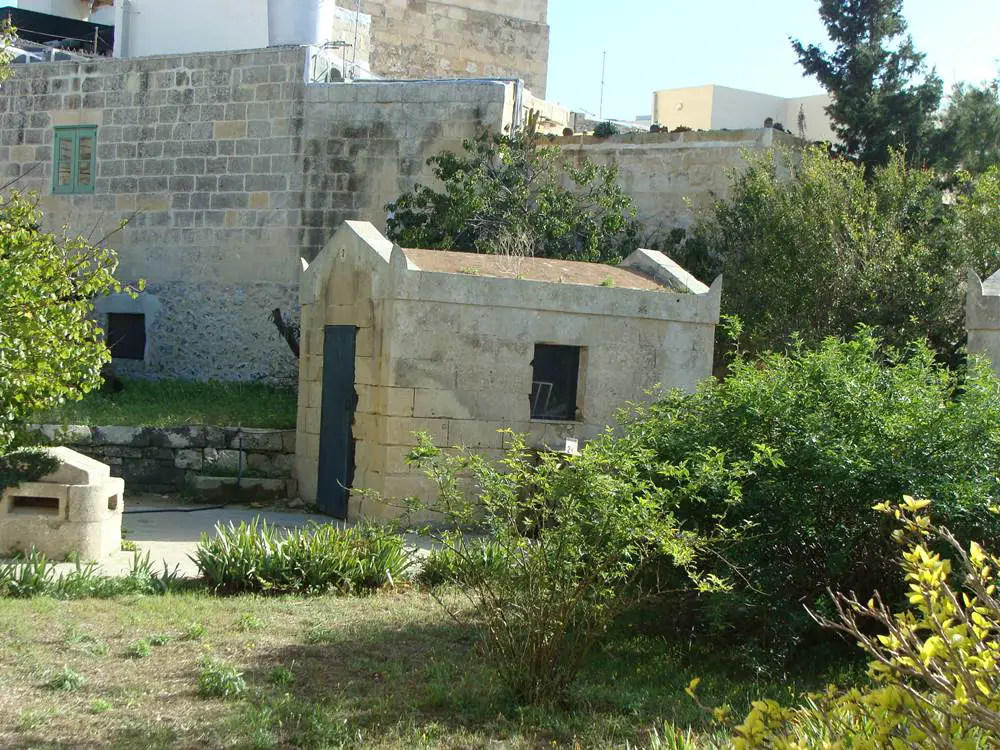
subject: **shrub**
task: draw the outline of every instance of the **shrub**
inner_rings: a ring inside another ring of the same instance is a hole
[[[1000,602],[996,597],[996,580],[1000,559],[974,542],[963,546],[948,529],[932,523],[925,510],[930,503],[906,498],[898,506],[881,505],[880,510],[893,515],[903,524],[896,537],[908,545],[902,562],[909,590],[907,611],[894,615],[878,595],[865,604],[854,595],[836,595],[836,619],[816,618],[823,626],[839,630],[857,643],[871,659],[869,666],[870,687],[808,696],[804,705],[786,709],[772,701],[757,701],[744,722],[735,729],[735,748],[864,747],[911,748],[994,748],[1000,731]],[[941,547],[957,562],[957,570],[934,548]]]
[[[593,132],[594,137],[605,138],[620,134],[620,128],[614,123],[607,120],[596,125]]]
[[[209,585],[219,592],[301,593],[318,594],[330,591],[345,593],[377,589],[405,576],[411,561],[400,536],[377,525],[365,525],[341,531],[332,525],[312,524],[302,529],[282,530],[256,518],[251,524],[217,526],[214,538],[204,534],[192,558]]]
[[[97,563],[82,563],[77,559],[72,570],[56,575],[56,565],[32,547],[22,558],[0,566],[0,596],[27,597],[46,595],[61,599],[104,598],[129,594],[161,594],[178,589],[183,585],[178,570],[170,571],[165,564],[162,574],[155,573],[149,558],[149,553],[133,555],[128,573],[122,577],[101,576]]]
[[[42,217],[31,200],[14,192],[0,200],[0,362],[0,457],[14,447],[15,434],[34,411],[55,407],[68,400],[77,400],[100,384],[101,366],[111,359],[100,328],[92,316],[92,298],[122,290],[112,274],[118,262],[113,251],[93,245],[84,239],[42,232]],[[9,70],[3,65],[1,77]]]
[[[629,439],[654,454],[652,480],[671,490],[680,479],[661,468],[679,465],[709,448],[736,462],[766,456],[740,483],[741,504],[730,504],[728,494],[710,486],[680,501],[675,511],[683,529],[711,530],[723,513],[729,527],[747,529],[724,553],[712,570],[730,577],[734,590],[725,594],[700,596],[698,611],[719,634],[771,648],[781,657],[816,634],[802,605],[824,610],[828,588],[868,595],[879,589],[890,604],[901,602],[904,590],[893,562],[893,545],[888,524],[870,509],[874,504],[909,493],[934,498],[933,513],[963,538],[994,538],[1000,530],[1000,519],[988,509],[1000,499],[1000,386],[986,363],[976,359],[962,376],[936,363],[930,348],[916,343],[904,354],[883,347],[870,331],[862,330],[850,341],[827,339],[813,350],[795,342],[789,354],[767,354],[757,361],[737,354],[724,381],[706,380],[692,396],[674,392],[651,406],[637,408],[624,425]],[[673,601],[667,605],[671,612],[686,611]]]
[[[152,651],[152,645],[149,639],[144,638],[131,643],[127,648],[125,652],[125,657],[129,659],[142,659],[151,655]]]
[[[672,519],[672,495],[643,476],[652,452],[618,442],[610,434],[587,445],[577,457],[543,453],[536,458],[520,436],[513,436],[505,457],[496,464],[465,451],[442,453],[424,434],[409,458],[437,483],[440,497],[431,505],[460,527],[477,533],[450,533],[440,540],[450,552],[438,554],[440,576],[451,580],[472,606],[471,622],[478,629],[483,652],[517,700],[529,703],[551,703],[563,700],[591,649],[618,615],[651,592],[644,575],[652,561],[664,556],[684,572],[686,580],[704,590],[721,588],[724,582],[698,572],[698,557],[712,548],[713,538],[682,528]],[[467,617],[467,608],[451,611],[456,618]],[[474,482],[474,491],[465,492],[466,476]],[[733,470],[717,462],[719,473]]]
[[[975,180],[966,176],[945,185],[931,171],[908,168],[901,153],[866,176],[865,167],[846,160],[832,159],[822,148],[808,148],[799,155],[769,153],[749,157],[748,169],[732,176],[728,198],[716,202],[708,214],[700,218],[688,240],[673,256],[700,279],[724,274],[723,311],[740,317],[747,326],[744,346],[752,351],[781,350],[795,331],[810,345],[827,336],[849,336],[859,322],[879,328],[888,343],[900,347],[915,339],[926,339],[943,358],[956,363],[965,344],[964,288],[968,266],[989,275],[1000,267],[1000,181],[995,174]]]
[[[516,254],[597,262],[616,262],[635,250],[638,233],[633,204],[617,183],[617,167],[600,166],[583,156],[568,157],[559,147],[538,145],[536,134],[537,116],[531,117],[526,127],[511,134],[484,134],[463,143],[463,153],[442,152],[428,161],[441,185],[440,191],[419,184],[386,207],[389,214],[387,235],[402,247],[418,247],[509,255],[513,244]]]

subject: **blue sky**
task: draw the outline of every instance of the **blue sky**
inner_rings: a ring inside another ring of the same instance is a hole
[[[789,35],[807,42],[827,42],[815,0],[629,0],[548,0],[551,37],[547,99],[577,111],[599,112],[602,51],[608,50],[603,116],[626,119],[650,112],[653,90],[713,83],[786,96],[806,95],[823,92],[814,79],[803,78],[788,40]],[[917,48],[926,54],[928,64],[936,66],[948,90],[954,81],[978,82],[995,77],[1000,69],[1000,0],[904,0],[904,12]]]

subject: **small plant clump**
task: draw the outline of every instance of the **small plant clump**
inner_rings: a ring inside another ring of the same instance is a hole
[[[234,665],[220,659],[209,657],[202,661],[201,668],[198,678],[198,693],[201,697],[210,698],[234,698],[239,697],[246,691],[246,684],[242,674]]]
[[[152,645],[148,639],[139,639],[128,646],[125,652],[125,657],[129,659],[142,659],[151,655],[152,651]]]
[[[236,625],[236,629],[241,632],[247,632],[258,631],[264,628],[265,624],[261,618],[251,613],[244,613],[239,619]]]
[[[268,674],[268,683],[278,686],[288,686],[294,683],[296,679],[296,675],[291,667],[284,665],[278,665],[271,670]]]
[[[191,622],[186,627],[184,632],[181,637],[181,640],[188,641],[200,640],[207,632],[206,628],[200,622]]]
[[[319,594],[329,592],[350,593],[376,590],[403,578],[411,565],[411,554],[405,550],[401,536],[377,525],[365,525],[343,530],[331,525],[311,524],[303,529],[281,530],[258,519],[249,524],[217,526],[214,538],[205,534],[192,558],[207,583],[217,592],[231,594],[252,592],[273,594],[292,593]]]
[[[44,687],[51,690],[67,691],[67,692],[79,690],[86,685],[87,681],[86,677],[76,672],[68,666],[64,665],[61,671],[54,674],[44,683]]]

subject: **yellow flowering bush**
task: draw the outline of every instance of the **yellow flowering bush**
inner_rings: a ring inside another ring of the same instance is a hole
[[[906,497],[897,505],[880,504],[875,508],[898,519],[897,540],[906,545],[902,563],[908,585],[910,608],[894,615],[878,596],[862,604],[853,594],[834,594],[837,617],[828,619],[813,615],[819,624],[854,638],[869,656],[870,687],[846,690],[829,688],[825,693],[809,695],[801,707],[788,708],[773,701],[755,701],[744,722],[735,728],[733,746],[739,750],[762,748],[801,750],[808,748],[867,750],[925,748],[967,750],[999,746],[1000,740],[1000,603],[995,595],[1000,559],[974,542],[965,547],[946,528],[933,524],[926,512],[929,502]]]

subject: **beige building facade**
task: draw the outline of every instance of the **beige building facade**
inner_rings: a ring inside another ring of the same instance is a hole
[[[791,98],[778,97],[762,93],[716,85],[658,90],[653,95],[653,121],[670,129],[682,126],[698,130],[738,130],[760,128],[768,118],[774,123],[780,124],[790,133],[800,135],[800,114],[803,126],[803,137],[810,141],[836,141],[825,107],[831,102],[828,95]]]
[[[532,258],[519,259],[431,250],[403,250],[384,238],[370,223],[346,222],[304,272],[301,289],[302,327],[296,464],[301,496],[334,516],[385,518],[399,513],[399,507],[346,491],[352,487],[372,490],[391,500],[433,492],[433,486],[404,460],[415,442],[414,431],[425,431],[441,446],[461,445],[497,457],[505,446],[503,427],[528,435],[532,446],[564,449],[568,438],[586,442],[613,424],[615,411],[629,400],[640,400],[655,386],[690,390],[711,373],[715,328],[720,315],[721,277],[708,288],[659,252],[638,250],[618,267]]]

